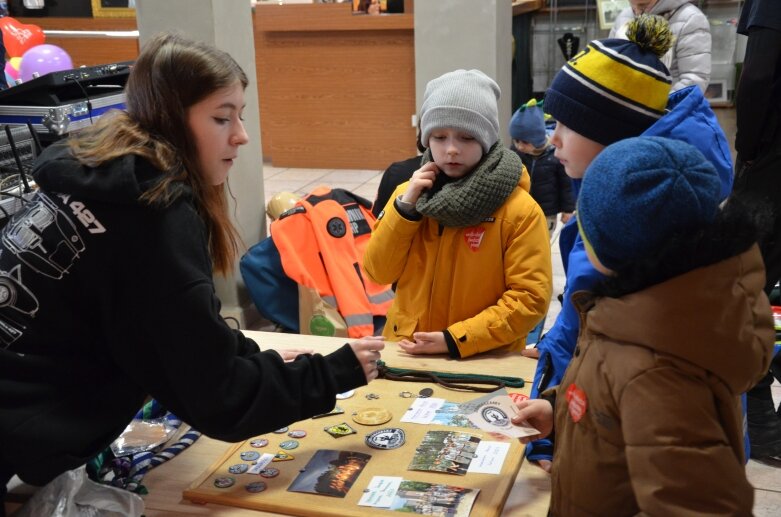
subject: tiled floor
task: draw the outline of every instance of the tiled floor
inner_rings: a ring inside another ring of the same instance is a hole
[[[300,194],[305,194],[322,184],[346,189],[373,202],[380,180],[382,171],[372,170],[349,170],[278,168],[266,163],[263,170],[266,201],[279,191],[288,191]],[[781,461],[762,462],[750,460],[747,467],[748,478],[755,487],[756,493],[754,514],[758,517],[776,517],[781,514]],[[557,239],[559,233],[555,232],[552,247],[554,270],[554,294],[562,293],[565,280]],[[734,141],[734,110],[722,109],[716,111],[730,142]],[[545,327],[546,331],[553,324],[561,305],[554,299],[551,304]],[[781,386],[777,384],[773,386],[775,401],[781,401]]]

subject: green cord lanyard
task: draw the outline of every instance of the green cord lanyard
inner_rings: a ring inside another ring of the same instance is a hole
[[[422,371],[389,367],[381,360],[376,362],[380,378],[397,381],[416,382],[433,382],[449,389],[489,393],[504,387],[522,388],[526,382],[521,378],[514,377],[472,374],[457,374],[440,372]],[[481,384],[492,386],[488,387],[473,386]]]

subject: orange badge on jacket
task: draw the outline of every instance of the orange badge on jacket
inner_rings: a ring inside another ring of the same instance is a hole
[[[586,393],[575,384],[572,384],[567,388],[565,396],[568,403],[568,410],[573,421],[577,423],[582,419],[587,409],[587,400]]]

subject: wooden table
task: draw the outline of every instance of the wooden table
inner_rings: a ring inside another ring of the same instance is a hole
[[[233,444],[219,441],[203,436],[188,449],[172,460],[150,471],[143,480],[150,493],[144,497],[147,517],[186,515],[205,515],[221,517],[243,517],[280,515],[273,513],[212,504],[200,505],[184,500],[181,495],[188,486],[221,457]],[[518,356],[494,352],[462,360],[454,360],[439,356],[410,356],[401,351],[395,343],[387,343],[382,359],[391,367],[458,373],[480,373],[519,377],[528,381],[521,391],[528,394],[536,365],[536,361]],[[524,462],[516,478],[504,507],[502,516],[523,517],[547,516],[550,491],[549,477],[539,468]],[[244,331],[259,344],[262,349],[310,348],[319,353],[328,353],[342,346],[346,340],[342,338],[332,338],[276,333]],[[375,515],[381,511],[367,508],[367,515]]]

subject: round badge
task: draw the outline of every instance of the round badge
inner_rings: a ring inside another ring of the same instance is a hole
[[[327,223],[327,230],[330,235],[334,237],[339,238],[343,237],[346,233],[346,226],[344,222],[341,218],[337,217],[332,217]]]
[[[431,388],[424,388],[419,391],[419,397],[423,398],[427,398],[430,397],[433,393],[433,389]]]
[[[292,438],[302,438],[306,436],[307,435],[306,431],[302,430],[293,430],[289,432],[288,431],[288,436]]]
[[[289,440],[281,442],[279,446],[283,449],[288,450],[296,449],[299,445],[299,442],[295,440]]]
[[[365,439],[365,442],[369,447],[377,449],[395,449],[402,446],[405,442],[405,434],[403,430],[399,428],[388,428],[375,431],[367,435]]]
[[[355,390],[350,390],[336,395],[336,399],[345,399],[349,398],[353,396],[355,392]]]
[[[260,456],[259,452],[253,451],[244,451],[239,454],[242,461],[250,461],[257,460]]]
[[[228,467],[228,472],[232,474],[241,474],[246,473],[249,467],[248,464],[236,464]]]
[[[254,439],[250,441],[250,445],[255,448],[261,448],[266,446],[270,443],[269,442],[268,440],[264,438],[259,438],[261,439]]]
[[[317,314],[312,316],[309,322],[309,330],[312,335],[332,337],[335,336],[336,330],[334,324],[329,319],[322,315]]]
[[[265,478],[273,478],[279,475],[280,472],[279,469],[273,467],[269,467],[260,471],[259,475]]]
[[[255,493],[259,493],[265,491],[267,487],[266,483],[262,481],[257,481],[249,483],[244,487],[248,492]]]
[[[226,476],[224,477],[219,477],[214,480],[214,486],[218,488],[229,488],[235,484],[235,478]]]
[[[386,408],[368,408],[357,411],[352,415],[352,419],[357,423],[364,425],[379,425],[387,422],[392,419],[392,415]]]
[[[274,431],[273,432],[277,434],[283,434],[287,432],[288,431],[288,427],[283,427]]]

